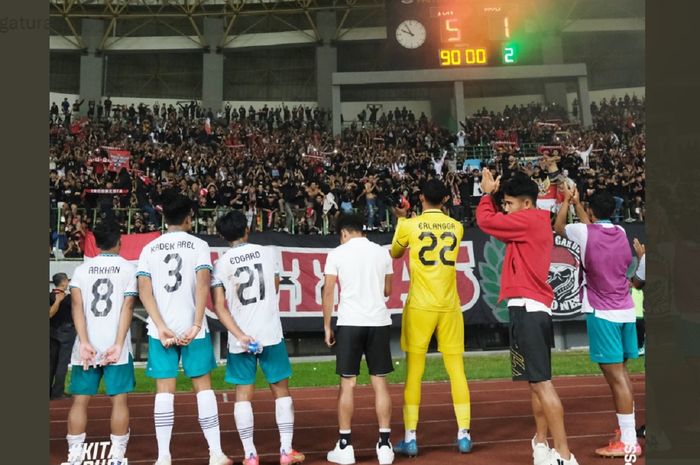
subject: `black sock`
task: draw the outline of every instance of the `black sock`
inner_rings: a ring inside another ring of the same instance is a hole
[[[340,438],[339,443],[340,449],[344,449],[348,446],[351,445],[351,434],[352,433],[349,432],[345,433],[340,433]]]
[[[388,431],[386,432],[380,431],[379,434],[379,445],[380,447],[385,446],[390,446],[390,434],[392,434]]]

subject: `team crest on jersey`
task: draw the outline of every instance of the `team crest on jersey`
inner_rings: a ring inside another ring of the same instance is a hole
[[[111,442],[107,441],[100,442],[84,443],[82,446],[82,456],[76,461],[60,463],[63,465],[128,465],[128,459],[124,458],[120,458],[118,459],[113,457]]]
[[[552,306],[553,317],[559,319],[569,319],[577,316],[581,313],[580,286],[580,246],[574,242],[560,236],[555,235],[548,281],[554,292],[554,300]]]

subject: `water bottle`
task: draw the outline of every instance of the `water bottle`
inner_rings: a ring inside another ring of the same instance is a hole
[[[247,344],[245,344],[239,341],[238,344],[241,347],[247,350],[248,353],[253,354],[261,354],[263,350],[263,345],[256,341],[253,341]]]

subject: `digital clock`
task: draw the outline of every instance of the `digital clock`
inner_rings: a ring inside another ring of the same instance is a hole
[[[512,64],[517,63],[518,59],[517,47],[512,44],[505,44],[498,50],[490,50],[484,47],[472,47],[440,48],[438,51],[440,67],[447,67],[471,65],[481,65]],[[492,59],[494,53],[499,57]]]

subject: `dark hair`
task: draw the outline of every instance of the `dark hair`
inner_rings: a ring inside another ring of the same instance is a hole
[[[193,202],[187,197],[178,193],[166,193],[168,194],[163,196],[163,212],[166,222],[170,225],[181,225],[185,222],[186,218],[192,214],[193,206]]]
[[[534,205],[536,205],[539,189],[537,183],[527,175],[521,172],[517,172],[512,175],[504,184],[501,189],[503,195],[514,197],[524,197],[530,199]]]
[[[229,242],[235,241],[244,237],[248,226],[247,218],[243,213],[237,210],[232,210],[217,220],[215,226],[218,232],[223,238]]]
[[[118,244],[121,234],[121,229],[119,224],[114,220],[104,220],[96,225],[93,231],[97,247],[102,250],[110,250]]]
[[[422,188],[421,187],[421,192],[428,203],[435,206],[439,206],[442,205],[444,198],[448,196],[449,192],[443,182],[437,179],[431,179],[426,181]]]
[[[612,216],[615,210],[615,201],[613,195],[606,191],[596,191],[589,200],[589,206],[598,220],[609,220]]]
[[[356,214],[343,214],[338,217],[336,224],[336,229],[339,233],[343,230],[351,233],[354,232],[358,232],[362,233],[364,225],[364,217]]]
[[[64,281],[69,279],[66,273],[57,273],[53,275],[52,280],[54,286],[58,286]]]

